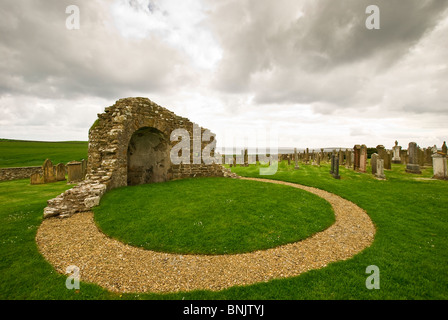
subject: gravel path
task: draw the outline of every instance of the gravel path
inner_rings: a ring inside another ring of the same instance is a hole
[[[65,274],[66,269],[70,264],[80,268],[80,277],[82,281],[95,283],[113,292],[153,292],[158,293],[197,290],[201,289],[217,291],[237,285],[247,285],[274,279],[292,277],[312,269],[324,268],[329,263],[350,258],[370,245],[374,240],[375,227],[367,214],[355,204],[338,196],[319,189],[274,180],[243,178],[244,179],[287,185],[305,190],[326,199],[332,206],[336,217],[335,223],[327,229],[301,241],[266,250],[242,254],[226,255],[188,255],[161,253],[130,246],[110,238],[99,231],[95,224],[92,212],[76,214],[66,219],[52,218],[44,220],[37,233],[36,240],[40,251],[59,273]]]

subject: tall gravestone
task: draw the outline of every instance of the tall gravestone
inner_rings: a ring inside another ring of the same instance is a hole
[[[57,181],[56,179],[54,167],[51,161],[52,160],[46,159],[43,165],[42,170],[43,168],[43,173],[44,181],[45,183],[49,183]]]
[[[432,166],[433,161],[432,156],[434,147],[427,147],[424,153],[424,160],[425,166]],[[435,147],[436,151],[434,152],[437,152],[437,147]]]
[[[377,167],[378,155],[379,154],[375,153],[371,155],[371,160],[370,162],[373,176],[374,175],[376,175],[377,171]]]
[[[66,168],[64,164],[63,163],[60,163],[56,166],[55,170],[56,176],[56,180],[59,181],[64,181],[65,179]]]
[[[421,173],[419,163],[419,149],[416,143],[414,142],[410,142],[408,148],[408,162],[406,166],[406,172],[411,173],[419,174]]]
[[[351,151],[348,149],[346,149],[345,154],[345,165],[347,169],[351,168],[352,163],[351,162]]]
[[[426,148],[422,149],[419,147],[417,147],[418,157],[418,163],[420,167],[424,167],[425,163],[425,152]]]
[[[299,168],[298,161],[298,157],[297,148],[294,148],[294,154],[295,168],[293,169],[298,170]]]
[[[335,162],[335,156],[333,153],[331,156],[331,163],[330,170],[330,174],[334,174]]]
[[[359,171],[365,173],[367,168],[367,149],[366,145],[362,144],[360,148],[360,158]]]
[[[360,165],[360,158],[361,146],[359,145],[355,145],[354,148],[354,155],[353,168],[355,171],[359,171]]]
[[[443,152],[446,156],[447,154],[447,147],[446,142],[445,140],[442,146],[442,154]]]
[[[68,179],[67,183],[75,183],[79,182],[83,180],[83,176],[82,163],[77,161],[72,161],[68,163],[67,162]]]
[[[334,164],[333,171],[333,177],[336,179],[340,179],[339,170],[339,157],[336,155],[333,156],[334,159],[333,164]]]
[[[407,150],[401,150],[401,154],[400,155],[402,163],[402,164],[407,165],[408,161],[408,155]]]
[[[343,165],[344,161],[344,154],[342,150],[340,149],[338,154],[339,160],[339,164],[342,165]]]
[[[390,151],[386,151],[384,160],[384,169],[389,170],[391,170],[392,157],[392,153]]]
[[[393,155],[392,159],[392,163],[396,164],[400,164],[401,162],[401,151],[402,147],[400,146],[398,146],[398,141],[395,141],[395,145],[392,148]]]
[[[376,163],[376,170],[375,177],[378,179],[382,180],[386,179],[384,172],[384,160],[382,159],[378,159]]]

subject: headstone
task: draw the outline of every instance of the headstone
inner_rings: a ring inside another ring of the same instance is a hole
[[[416,143],[414,142],[410,142],[408,148],[408,162],[406,166],[406,172],[411,173],[419,174],[421,173],[419,163],[418,165],[419,155],[419,149]]]
[[[392,159],[392,163],[397,164],[398,164],[402,163],[401,156],[401,151],[402,147],[400,146],[398,146],[398,141],[395,141],[395,145],[396,146],[392,147],[393,155]]]
[[[334,156],[334,162],[333,177],[336,179],[340,179],[339,170],[339,157],[335,155]]]
[[[425,166],[432,166],[433,161],[432,160],[433,149],[434,149],[433,147],[429,147],[425,149],[424,158],[425,159],[424,162]],[[435,148],[436,150],[437,153],[437,148]]]
[[[293,169],[298,170],[299,168],[298,161],[298,157],[297,148],[294,148],[294,154],[295,168]]]
[[[320,153],[316,155],[316,165],[320,167],[321,157]]]
[[[433,163],[433,174],[434,172],[433,178],[436,179],[448,180],[447,173],[447,159],[446,155],[442,152],[437,152],[432,155]]]
[[[382,180],[386,179],[384,172],[384,160],[382,159],[377,159],[377,166],[375,176],[377,179],[381,179]]]
[[[59,181],[64,181],[65,179],[66,168],[64,164],[63,163],[59,163],[56,167],[55,170],[56,176],[56,180]]]
[[[371,155],[371,160],[370,162],[373,176],[374,175],[376,175],[377,171],[377,161],[379,160],[378,157],[379,157],[377,153],[375,153]]]
[[[400,155],[402,162],[402,164],[407,165],[408,161],[408,155],[407,150],[401,150],[401,155]]]
[[[342,165],[344,164],[344,154],[342,150],[340,149],[338,154],[339,160],[339,164]]]
[[[331,161],[330,174],[334,174],[335,168],[335,156],[333,153],[331,156]]]
[[[442,146],[442,154],[443,152],[446,156],[447,154],[447,147],[446,142],[445,140]]]
[[[362,144],[360,148],[360,158],[359,171],[364,173],[366,172],[367,164],[367,149],[366,145]]]
[[[350,169],[352,164],[351,161],[351,151],[348,149],[346,149],[345,154],[345,165],[347,169]]]
[[[391,170],[392,154],[390,151],[386,151],[384,160],[384,169],[389,170]]]
[[[418,150],[418,163],[420,167],[424,167],[425,163],[425,153],[426,149],[424,147],[423,150],[419,147],[417,148]]]
[[[377,145],[376,150],[377,148],[377,152],[379,159],[383,159],[383,160],[385,159],[386,151],[385,147],[382,145]]]
[[[45,183],[49,183],[57,181],[56,179],[54,167],[51,161],[52,160],[46,159],[42,167],[43,171],[44,184]]]
[[[354,148],[354,155],[353,168],[355,171],[359,171],[360,165],[360,156],[361,146],[359,145],[355,145]]]
[[[30,183],[33,185],[39,184],[43,184],[45,183],[44,180],[43,175],[37,172],[37,173],[32,174],[30,177]]]
[[[288,166],[292,165],[291,164],[291,160],[290,155],[287,155]]]
[[[68,163],[67,162],[68,179],[67,183],[76,183],[82,181],[83,179],[82,162],[72,161]]]

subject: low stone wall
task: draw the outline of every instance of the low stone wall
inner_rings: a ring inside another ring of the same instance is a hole
[[[26,167],[4,168],[0,168],[0,181],[7,181],[23,179],[29,179],[31,175],[35,173],[39,173],[41,174],[43,173],[42,168],[41,166],[37,166],[35,167]]]

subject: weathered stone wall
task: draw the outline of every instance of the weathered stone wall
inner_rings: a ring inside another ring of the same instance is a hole
[[[99,203],[101,196],[108,190],[123,186],[152,182],[158,182],[189,177],[214,176],[237,177],[228,170],[217,164],[206,165],[205,163],[193,164],[194,140],[194,124],[186,118],[181,117],[145,98],[128,98],[118,100],[113,106],[106,108],[104,113],[98,115],[98,119],[91,128],[89,132],[89,147],[86,179],[75,187],[56,198],[49,201],[44,213],[45,217],[57,216],[66,217],[78,212],[87,211]],[[169,151],[180,141],[170,141],[171,132],[176,129],[185,129],[190,134],[190,164],[173,165],[169,158]],[[210,141],[201,142],[201,152]],[[207,129],[200,128],[202,134]]]
[[[43,171],[41,166],[37,166],[35,167],[27,167],[5,168],[0,168],[0,181],[7,181],[23,179],[29,179],[32,174],[37,173],[43,174]]]

